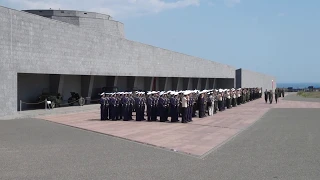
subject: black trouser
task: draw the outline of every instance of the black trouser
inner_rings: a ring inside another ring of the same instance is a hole
[[[218,109],[218,101],[214,101],[214,113],[216,113]]]
[[[147,118],[148,116],[147,120],[150,121],[151,121],[152,112],[152,108],[151,105],[147,105]]]
[[[222,108],[222,101],[218,101],[218,107],[219,111],[220,111],[224,110]]]
[[[109,120],[109,106],[104,106],[104,120]]]
[[[152,121],[156,121],[157,119],[157,115],[158,111],[157,108],[158,110],[157,106],[153,106],[152,108],[152,112],[151,119]]]
[[[102,104],[100,107],[100,112],[101,118],[100,119],[101,121],[105,120],[104,114],[105,115],[104,111],[104,107]]]
[[[187,116],[186,118],[187,114],[187,108],[186,107],[182,107],[182,123],[186,123],[187,121]]]
[[[176,106],[172,107],[170,107],[171,122],[177,122],[178,120],[178,110]]]

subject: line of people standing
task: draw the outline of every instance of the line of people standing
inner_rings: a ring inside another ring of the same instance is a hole
[[[191,122],[193,117],[196,117],[197,112],[200,119],[208,115],[211,116],[219,111],[223,111],[244,103],[248,102],[261,97],[262,88],[252,88],[236,89],[238,90],[233,89],[227,89],[196,91],[198,90],[190,91],[191,90],[177,92],[175,91],[162,92],[156,91],[146,92],[139,92],[133,93],[129,92],[107,93],[101,93],[102,96],[100,100],[101,120],[122,120],[126,121],[133,120],[133,112],[136,112],[136,121],[141,121],[145,120],[150,121],[158,121],[157,117],[160,117],[160,122],[165,122],[169,121],[169,117],[171,117],[171,122],[179,122],[179,117],[181,117],[181,122],[186,123]],[[145,118],[145,110],[147,113],[147,118]]]

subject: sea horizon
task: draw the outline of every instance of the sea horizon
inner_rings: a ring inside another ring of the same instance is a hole
[[[320,88],[320,83],[312,83],[305,82],[301,83],[277,83],[277,87],[280,88],[286,88],[290,87],[295,88],[308,88],[309,86],[313,86],[315,88]]]

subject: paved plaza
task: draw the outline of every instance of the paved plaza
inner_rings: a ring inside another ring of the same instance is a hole
[[[153,145],[171,150],[189,154],[199,157],[203,157],[227,140],[253,124],[268,111],[272,108],[320,108],[320,103],[295,101],[279,101],[279,104],[267,104],[261,99],[256,100],[222,112],[219,112],[213,116],[200,119],[201,118],[194,118],[192,122],[187,124],[175,123],[151,122],[144,121],[140,122],[134,121],[99,121],[100,113],[99,109],[85,112],[81,112],[58,115],[40,116],[38,118],[71,126],[114,136],[142,143]]]
[[[187,124],[178,123],[106,121],[102,122],[98,120],[99,110],[89,110],[83,112],[41,116],[34,118],[26,118],[4,121],[0,121],[0,179],[130,179],[173,179],[208,180],[217,179],[221,180],[234,179],[254,180],[259,179],[317,179],[320,175],[320,157],[319,153],[320,147],[320,117],[320,102],[294,101],[289,100],[295,95],[291,95],[279,100],[279,104],[265,104],[262,99],[251,102],[204,119],[194,119],[194,122]]]

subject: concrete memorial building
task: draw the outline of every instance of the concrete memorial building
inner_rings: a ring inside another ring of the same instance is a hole
[[[33,10],[19,11],[0,6],[0,100],[0,116],[11,115],[18,112],[20,99],[24,102],[36,102],[37,98],[45,89],[53,93],[60,93],[66,101],[70,96],[70,92],[76,92],[85,97],[95,98],[103,86],[120,91],[139,90],[175,90],[221,88],[244,87],[260,87],[271,90],[274,77],[237,68],[227,65],[183,54],[125,39],[124,25],[120,22],[114,20],[108,15],[90,12],[63,10]]]

